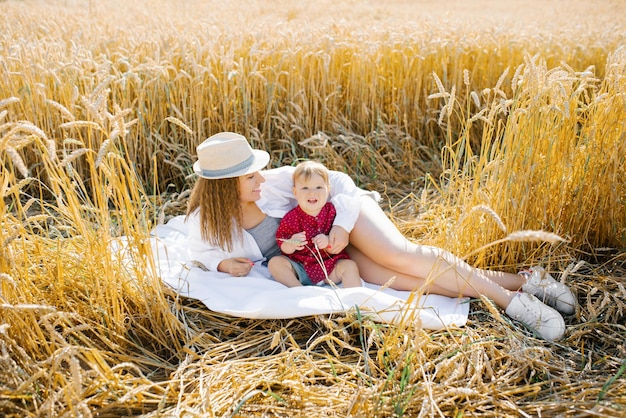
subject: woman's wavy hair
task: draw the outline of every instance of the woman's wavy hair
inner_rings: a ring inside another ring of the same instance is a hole
[[[199,177],[192,190],[188,204],[187,213],[187,219],[195,210],[199,210],[201,234],[202,239],[227,251],[232,251],[235,239],[242,239],[241,227],[243,219],[239,194],[239,178],[213,179],[207,179]]]

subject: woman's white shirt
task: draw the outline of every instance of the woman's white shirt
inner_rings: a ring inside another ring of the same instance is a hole
[[[255,261],[263,260],[263,256],[256,242],[251,234],[244,230],[242,232],[242,241],[238,240],[234,242],[234,247],[232,251],[223,250],[219,246],[213,245],[201,237],[200,219],[199,210],[197,210],[189,216],[186,221],[188,225],[188,252],[192,256],[192,260],[200,262],[208,269],[212,271],[218,271],[218,266],[221,261],[226,259],[240,257],[245,257]]]

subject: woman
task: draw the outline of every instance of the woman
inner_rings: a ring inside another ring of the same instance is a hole
[[[575,312],[576,301],[571,291],[539,267],[520,274],[489,271],[474,268],[455,256],[439,248],[415,244],[406,239],[384,213],[376,201],[377,194],[359,189],[346,174],[331,171],[331,200],[337,207],[337,216],[329,236],[331,251],[336,252],[346,249],[359,268],[362,278],[369,283],[383,285],[391,281],[390,287],[399,290],[417,291],[453,297],[465,296],[474,297],[486,296],[491,299],[511,317],[531,328],[541,337],[548,340],[559,340],[565,333],[565,322],[557,309],[566,315]],[[210,137],[197,147],[198,160],[194,165],[194,172],[200,176],[192,192],[187,213],[189,228],[189,249],[193,256],[210,270],[224,272],[234,276],[246,276],[258,263],[265,264],[272,257],[281,253],[274,237],[281,217],[297,204],[291,191],[293,166],[259,172],[269,161],[269,153],[251,149],[245,137],[235,133],[223,132]],[[353,199],[334,201],[332,196],[347,195]]]

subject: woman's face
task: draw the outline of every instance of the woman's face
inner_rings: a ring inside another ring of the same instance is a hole
[[[264,177],[258,172],[248,174],[238,177],[239,181],[239,196],[242,203],[249,202],[256,202],[260,197],[260,187],[261,183],[265,182]]]

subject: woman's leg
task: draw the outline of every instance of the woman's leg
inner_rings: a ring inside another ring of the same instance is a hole
[[[524,282],[524,277],[514,274],[475,269],[454,255],[436,247],[418,245],[407,240],[384,213],[376,202],[364,196],[361,200],[361,213],[350,235],[350,242],[353,247],[347,250],[359,266],[363,279],[371,283],[382,285],[390,279],[396,277],[391,287],[401,290],[410,290],[421,289],[428,292],[451,296],[465,296],[476,297],[484,295],[490,298],[500,307],[506,308],[514,295],[514,291],[518,290]]]
[[[444,287],[439,286],[433,282],[428,282],[424,279],[417,277],[394,271],[377,263],[353,246],[350,246],[345,249],[358,266],[361,278],[369,283],[388,286],[396,290],[415,291],[426,293],[431,293],[451,297],[457,297],[464,296],[458,291],[454,291]]]

